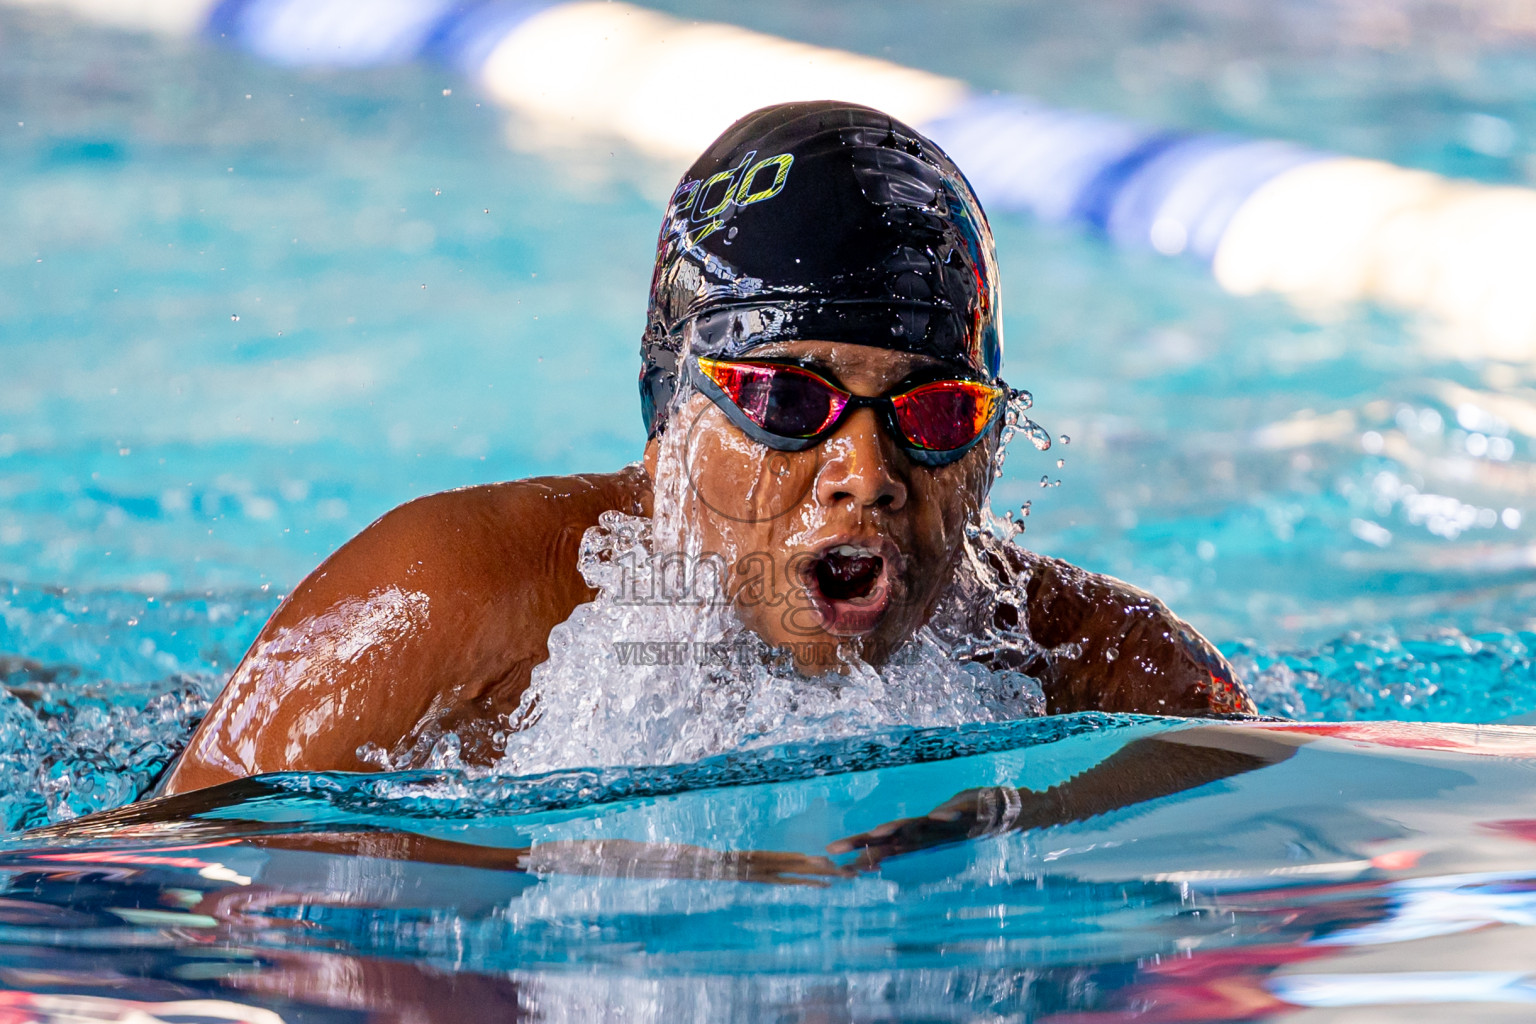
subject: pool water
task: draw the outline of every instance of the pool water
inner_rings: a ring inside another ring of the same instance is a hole
[[[614,469],[637,457],[643,437],[632,381],[659,206],[678,170],[608,145],[546,153],[450,71],[426,66],[324,73],[272,68],[204,41],[177,42],[97,30],[50,13],[0,6],[0,725],[0,814],[9,832],[127,803],[154,780],[283,593],[346,538],[396,503],[432,490],[535,474]],[[443,1017],[491,997],[535,1020],[588,1020],[617,1005],[638,1019],[974,1020],[1103,1014],[1166,1020],[1371,1011],[1396,997],[1514,1017],[1530,993],[1519,954],[1530,943],[1524,732],[1405,725],[1306,745],[1289,761],[1090,820],[915,853],[823,887],[504,872],[343,857],[170,828],[91,843],[12,839],[1,853],[0,982],[51,998],[256,1003],[291,1019]],[[1307,308],[1222,294],[1199,263],[1128,251],[1018,218],[998,218],[1009,381],[1034,392],[1036,419],[1069,441],[1041,454],[1017,445],[993,496],[998,512],[1031,502],[1026,544],[1155,591],[1232,656],[1266,713],[1312,722],[1491,723],[1536,713],[1532,439],[1536,437],[1536,370],[1449,349],[1436,325],[1367,308]],[[959,76],[975,85],[1186,128],[1269,135],[1487,181],[1525,184],[1536,170],[1536,28],[1514,8],[1425,0],[1379,3],[1074,3],[773,5],[730,11],[744,25]],[[814,854],[838,836],[927,810],[968,785],[1048,785],[1176,724],[1090,717],[797,749],[689,766],[494,783],[450,777],[287,778],[211,814],[303,831],[366,824],[505,845],[597,836]],[[668,11],[721,18],[711,5],[673,0]]]
[[[476,784],[429,771],[381,776],[270,776],[187,819],[122,819],[61,843],[35,838],[0,849],[6,886],[0,928],[6,982],[33,992],[32,1012],[82,1011],[60,996],[116,999],[176,1021],[200,1000],[204,1020],[244,1020],[237,1006],[254,1005],[291,1019],[456,1020],[494,1005],[514,1020],[974,1021],[1240,1020],[1414,1003],[1419,1012],[1491,1008],[1524,1020],[1536,991],[1528,980],[1536,886],[1529,864],[1536,825],[1522,809],[1536,798],[1536,742],[1527,728],[1392,726],[1353,735],[1315,734],[1287,760],[1169,798],[1061,826],[937,847],[886,861],[876,873],[734,881],[725,869],[667,870],[668,861],[610,863],[605,878],[576,849],[543,858],[534,874],[325,854],[303,844],[339,830],[386,827],[509,849],[574,840],[631,841],[649,850],[680,844],[815,853],[829,840],[934,806],[961,788],[1003,782],[1045,789],[1136,743],[1168,747],[1189,723],[1086,715],[938,732],[911,731],[727,756],[684,767],[573,772]]]

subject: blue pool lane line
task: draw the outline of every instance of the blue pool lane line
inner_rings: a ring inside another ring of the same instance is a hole
[[[1075,222],[1124,245],[1148,245],[1168,255],[1187,253],[1210,262],[1237,209],[1264,183],[1305,162],[1327,158],[1325,154],[1283,142],[1218,135],[1159,132],[1110,118],[1051,109],[1017,97],[976,97],[949,114],[924,124],[921,128],[943,146],[963,168],[989,208],[1030,213],[1049,222]]]
[[[1381,162],[1324,153],[1281,141],[1167,131],[1095,114],[1052,109],[1018,96],[980,96],[958,80],[850,53],[790,41],[724,24],[692,23],[627,3],[430,0],[0,0],[13,5],[60,8],[117,26],[215,38],[274,63],[293,66],[362,67],[424,59],[446,64],[474,81],[495,101],[517,112],[524,134],[549,143],[616,137],[662,160],[684,165],[739,115],[773,101],[831,98],[869,103],[919,127],[946,148],[966,171],[989,210],[1027,213],[1049,222],[1075,224],[1122,244],[1204,260],[1221,286],[1238,295],[1278,291],[1310,304],[1365,300],[1430,314],[1431,334],[1456,352],[1523,360],[1536,352],[1536,191],[1458,181]],[[679,103],[676,83],[700,67],[732,69],[729,75],[711,75]]]

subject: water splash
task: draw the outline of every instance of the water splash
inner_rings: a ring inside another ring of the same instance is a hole
[[[509,737],[497,774],[521,774],[592,765],[678,763],[721,753],[795,741],[845,737],[896,725],[927,727],[1003,721],[1041,714],[1044,698],[1033,681],[1016,673],[995,673],[954,658],[954,649],[925,627],[879,669],[847,653],[836,670],[811,679],[799,673],[786,652],[772,648],[738,622],[726,601],[655,577],[659,566],[678,564],[653,558],[651,526],[644,520],[609,511],[583,541],[580,564],[585,577],[600,593],[550,634],[550,660],[539,666],[514,719],[527,727]],[[635,600],[636,595],[663,594],[663,600]]]
[[[698,530],[688,519],[694,502],[690,431],[673,430],[663,434],[652,521],[608,511],[582,541],[578,568],[599,595],[550,633],[550,659],[534,669],[530,686],[507,724],[504,755],[495,772],[519,774],[593,765],[678,763],[741,748],[854,735],[896,725],[928,727],[1011,720],[1043,714],[1045,700],[1037,682],[1017,672],[994,672],[959,655],[959,643],[925,626],[876,668],[847,645],[816,645],[814,663],[829,670],[810,678],[801,671],[812,659],[806,652],[772,647],[744,625],[722,588],[726,565],[737,559],[706,557]],[[1037,448],[1050,446],[1050,435],[1023,414],[1033,401],[1026,391],[1010,395],[1001,447],[1022,429]],[[971,558],[964,559],[951,590],[981,600]],[[446,736],[430,763],[448,766],[457,763],[457,750]],[[1001,532],[989,508],[979,516],[992,532]],[[681,409],[690,396],[682,390],[677,399]],[[755,446],[739,457],[761,457]]]
[[[1019,433],[1023,432],[1037,451],[1047,451],[1052,443],[1049,432],[1026,414],[1033,405],[1033,395],[1026,390],[1015,390],[1010,393],[1004,415],[1004,424],[994,462],[993,480],[1001,478],[1010,442]]]
[[[0,658],[0,828],[6,831],[65,820],[132,801],[148,789],[177,753],[206,713],[220,681],[213,676],[181,674],[149,682],[82,681],[70,667],[55,667],[15,658]]]
[[[279,595],[257,589],[185,594],[0,584],[0,829],[11,830],[60,821],[139,798],[186,742],[254,633],[275,607]]]
[[[1261,713],[1309,721],[1374,719],[1379,720],[1491,722],[1536,712],[1536,634],[1524,631],[1497,631],[1472,635],[1448,628],[1424,632],[1402,632],[1386,628],[1370,633],[1353,632],[1314,647],[1285,650],[1245,642],[1223,646],[1223,651],[1247,683]]]

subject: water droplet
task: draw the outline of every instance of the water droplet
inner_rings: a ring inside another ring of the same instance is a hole
[[[1024,390],[1016,391],[1015,401],[1021,409],[1026,409],[1032,408],[1033,402],[1032,394],[1028,391]]]
[[[1056,461],[1057,468],[1064,468],[1064,459],[1059,457]]]
[[[237,322],[240,320],[240,316],[237,314],[231,314],[230,319],[233,322]]]
[[[444,97],[451,96],[453,90],[450,88],[445,88],[442,90],[442,94]]]
[[[1058,479],[1052,482],[1051,486],[1055,487],[1059,487],[1061,485],[1061,481],[1062,480]]]
[[[439,196],[443,193],[440,188],[433,188],[433,196]]]
[[[1051,447],[1052,441],[1048,431],[1032,420],[1026,417],[1023,422],[1023,429],[1033,446],[1040,451],[1046,451]]]
[[[1059,438],[1059,443],[1063,445],[1069,445],[1071,440],[1069,436],[1065,434],[1061,434]]]
[[[1050,486],[1050,480],[1048,475],[1042,475],[1040,481],[1040,485],[1043,489]]]

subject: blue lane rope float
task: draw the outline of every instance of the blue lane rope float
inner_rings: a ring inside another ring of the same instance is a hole
[[[1282,292],[1307,303],[1365,300],[1428,313],[1459,351],[1525,361],[1536,352],[1536,191],[1490,186],[1267,140],[1160,130],[1105,116],[1051,109],[1021,97],[978,95],[958,80],[870,58],[719,24],[694,23],[622,2],[494,0],[0,0],[18,6],[59,8],[118,27],[216,38],[276,64],[357,68],[420,59],[439,61],[471,79],[549,142],[614,137],[668,162],[684,164],[740,114],[772,102],[836,97],[885,109],[930,134],[965,168],[987,208],[1080,225],[1116,242],[1204,260],[1221,286],[1234,293]],[[734,69],[678,105],[675,90],[679,70],[707,65]]]

